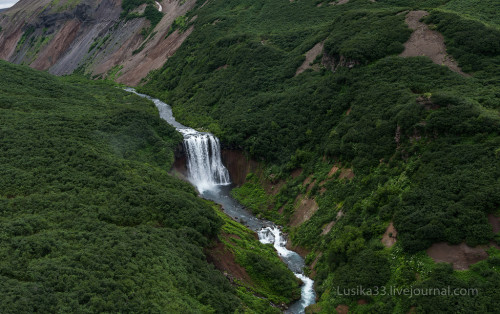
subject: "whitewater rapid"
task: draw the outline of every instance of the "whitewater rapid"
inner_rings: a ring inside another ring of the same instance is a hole
[[[287,240],[283,235],[283,234],[278,226],[270,226],[261,229],[257,232],[261,243],[268,244],[272,244],[278,253],[282,260],[286,263],[288,267],[294,274],[298,278],[303,282],[303,286],[301,288],[301,298],[299,301],[292,303],[285,313],[296,314],[304,313],[307,306],[315,303],[316,296],[313,285],[314,285],[314,281],[303,274],[303,269],[305,266],[304,261],[297,253],[286,248]]]
[[[148,95],[137,93],[133,88],[126,88],[125,90],[146,98],[154,102],[159,111],[160,117],[176,128],[184,137],[183,144],[186,152],[188,173],[188,179],[197,189],[202,197],[213,201],[221,205],[225,213],[256,232],[261,243],[273,245],[281,259],[285,262],[287,266],[303,283],[301,290],[301,298],[292,304],[284,313],[297,314],[304,313],[307,306],[315,303],[316,295],[313,287],[314,281],[303,274],[303,270],[305,266],[304,259],[297,253],[286,248],[287,241],[280,228],[270,221],[259,219],[254,216],[240,204],[232,198],[230,192],[232,188],[228,170],[223,164],[221,157],[221,150],[218,138],[207,132],[201,132],[183,125],[176,121],[169,105]]]
[[[161,12],[162,12],[162,5],[157,1],[154,2],[156,3],[158,7],[158,11]]]

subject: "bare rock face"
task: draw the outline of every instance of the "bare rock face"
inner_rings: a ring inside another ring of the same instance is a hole
[[[393,222],[390,222],[390,223],[385,232],[381,240],[384,246],[389,247],[391,247],[396,243],[397,239],[397,231],[394,227]]]
[[[231,180],[235,185],[240,186],[245,183],[247,175],[260,169],[260,165],[255,161],[248,157],[240,150],[236,150],[224,149],[221,153],[223,162],[230,174]]]
[[[319,42],[312,48],[308,51],[307,51],[305,55],[305,59],[303,63],[296,71],[295,77],[296,76],[308,69],[309,69],[313,68],[311,64],[318,55],[323,51],[324,43],[325,42]]]
[[[166,0],[158,2],[158,8],[165,12],[163,18],[145,39],[142,30],[151,26],[150,22],[144,18],[138,18],[126,20],[119,17],[122,11],[121,0],[83,0],[77,1],[61,0],[56,3],[50,0],[21,0],[13,7],[0,13],[0,58],[18,64],[24,64],[40,70],[48,70],[51,74],[61,75],[72,74],[76,69],[92,76],[105,77],[112,74],[116,81],[129,85],[138,85],[141,81],[152,70],[160,68],[166,61],[180,46],[193,30],[192,26],[183,32],[176,31],[169,33],[171,25],[176,18],[185,14],[194,7],[196,0]]]
[[[469,247],[466,243],[462,243],[457,245],[451,245],[443,242],[433,244],[427,251],[427,254],[436,262],[441,262],[452,263],[454,270],[467,270],[471,265],[488,258],[488,253],[486,252],[487,246]]]
[[[453,71],[462,75],[467,76],[459,67],[455,60],[447,54],[443,35],[436,31],[430,29],[428,25],[420,21],[423,17],[428,15],[428,12],[420,10],[418,11],[412,11],[406,14],[405,22],[407,23],[408,27],[412,29],[413,32],[409,39],[405,44],[405,50],[399,55],[403,57],[426,56],[430,58],[434,63],[447,66]]]
[[[331,56],[325,53],[324,53],[321,61],[322,65],[333,72],[334,72],[340,67],[352,68],[360,64],[359,61],[355,60],[348,59],[343,56]]]

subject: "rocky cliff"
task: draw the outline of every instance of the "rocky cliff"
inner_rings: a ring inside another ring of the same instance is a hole
[[[137,85],[152,70],[159,68],[176,51],[194,28],[188,26],[182,33],[180,30],[170,31],[175,19],[185,14],[195,6],[196,0],[178,1],[163,0],[156,3],[156,8],[164,13],[162,19],[151,29],[151,22],[143,16],[145,4],[135,9],[133,18],[124,18],[122,12],[122,0],[83,0],[79,1],[69,0],[21,0],[13,7],[0,14],[0,58],[18,64],[23,64],[58,75],[70,74],[77,70],[93,77],[103,77],[110,76],[117,81],[129,85]]]

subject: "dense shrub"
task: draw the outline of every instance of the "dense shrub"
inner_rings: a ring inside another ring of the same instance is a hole
[[[305,1],[281,2],[236,0],[223,2],[215,1],[197,11],[194,31],[175,55],[153,74],[143,90],[166,100],[173,105],[174,115],[187,124],[215,132],[227,148],[244,149],[251,157],[265,163],[265,170],[260,178],[253,178],[233,194],[255,211],[268,218],[284,223],[288,222],[301,197],[314,198],[320,207],[309,220],[288,230],[293,243],[311,249],[308,261],[315,261],[316,283],[322,310],[328,311],[347,303],[354,312],[408,312],[413,305],[425,312],[431,312],[430,303],[401,296],[380,296],[367,298],[368,304],[358,304],[356,298],[338,298],[332,294],[335,283],[393,285],[407,287],[427,281],[435,266],[423,251],[435,242],[466,243],[472,246],[487,243],[494,239],[486,215],[498,211],[500,193],[498,159],[500,120],[498,114],[499,108],[497,30],[490,24],[495,11],[488,4],[438,0],[370,1],[353,0],[341,5]],[[404,22],[406,11],[418,9],[432,11],[425,21],[444,35],[448,51],[471,76],[461,76],[425,57],[405,58],[393,56],[401,52],[410,32]],[[496,276],[486,277],[494,270],[489,263],[478,272],[474,270],[463,275],[479,278],[487,295],[479,304],[475,298],[443,299],[449,311],[463,311],[465,302],[475,311],[491,310],[495,306]],[[304,59],[304,54],[316,44],[324,41],[324,49],[312,62],[313,69],[294,76]],[[396,226],[398,243],[391,249],[382,249],[380,239],[391,221]],[[270,178],[287,181],[278,195],[266,194],[260,182]],[[333,57],[338,64],[341,57],[356,61],[354,68],[338,67],[334,73],[325,65]],[[451,282],[452,286],[472,285],[475,281],[451,281],[446,276],[435,279],[442,283]],[[465,6],[474,6],[475,20],[470,19]],[[460,12],[452,14],[436,10],[452,7]],[[297,168],[304,170],[297,178],[289,175]],[[334,175],[329,174],[333,166],[340,168]],[[452,272],[449,277],[460,276]]]
[[[173,151],[182,137],[159,117],[154,104],[101,82],[90,82],[74,78],[57,79],[47,74],[1,61],[0,66],[1,77],[0,92],[0,137],[2,141],[0,152],[0,292],[0,308],[5,312],[177,312],[187,309],[194,311],[228,313],[240,307],[241,302],[225,277],[206,262],[203,247],[217,235],[222,222],[210,205],[200,199],[190,185],[168,175],[166,171],[173,161]]]
[[[489,27],[478,21],[461,18],[456,14],[437,11],[433,11],[429,16],[425,18],[425,22],[436,25],[438,31],[444,35],[446,40],[447,49],[458,62],[464,72],[468,72],[485,71],[498,76],[498,72],[495,71],[500,64],[500,30]]]
[[[392,12],[383,12],[353,11],[336,18],[332,24],[332,31],[325,42],[325,53],[336,58],[338,61],[342,57],[362,63],[367,63],[374,60],[379,59],[387,55],[399,53],[403,51],[403,44],[409,38],[411,31],[404,22],[404,15],[396,15]]]

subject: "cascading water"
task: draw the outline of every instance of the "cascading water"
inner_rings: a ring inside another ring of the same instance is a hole
[[[185,126],[176,121],[171,108],[168,104],[144,94],[137,93],[134,88],[125,88],[126,91],[134,93],[142,97],[149,99],[154,102],[160,113],[160,117],[176,128],[184,137],[184,146],[187,157],[188,179],[198,190],[202,194],[207,191],[212,190],[222,185],[230,185],[231,183],[228,171],[222,162],[220,144],[218,138],[207,132],[201,132]]]
[[[287,241],[279,227],[270,222],[255,217],[230,196],[231,183],[228,171],[222,162],[220,144],[218,139],[210,133],[196,131],[177,122],[173,116],[170,106],[159,100],[143,94],[139,94],[133,88],[126,88],[125,90],[149,99],[154,102],[160,113],[160,117],[176,128],[184,137],[184,146],[187,157],[188,179],[198,190],[203,197],[221,204],[226,214],[246,225],[258,234],[260,242],[267,244],[273,244],[281,259],[286,263],[288,267],[304,284],[301,289],[301,299],[291,305],[286,312],[292,314],[304,313],[307,306],[315,303],[315,292],[313,288],[314,281],[303,274],[304,262],[303,258],[295,252],[286,249]]]
[[[228,185],[231,183],[228,171],[223,164],[221,159],[220,144],[218,139],[210,133],[204,133],[198,132],[192,129],[181,129],[180,131],[184,136],[184,146],[186,151],[188,172],[189,179],[198,189],[200,193],[212,189],[218,185]]]
[[[265,244],[272,244],[278,253],[282,260],[286,263],[288,267],[294,274],[298,278],[304,283],[301,289],[301,299],[290,306],[284,313],[297,314],[304,313],[304,310],[307,306],[315,303],[316,295],[313,287],[314,281],[303,274],[304,260],[296,252],[288,250],[286,247],[287,240],[283,236],[282,232],[276,225],[265,227],[258,231],[259,241]]]

